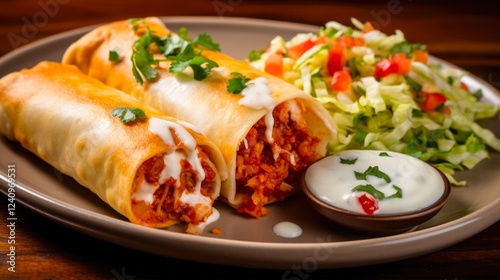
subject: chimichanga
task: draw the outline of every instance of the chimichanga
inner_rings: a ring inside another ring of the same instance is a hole
[[[134,223],[156,228],[166,227],[179,223],[188,223],[187,233],[200,233],[211,214],[218,214],[213,208],[213,202],[219,196],[221,180],[227,176],[226,166],[219,149],[201,133],[195,131],[193,126],[183,123],[141,103],[131,96],[124,93],[82,73],[74,66],[44,61],[32,68],[9,74],[0,80],[0,132],[10,139],[18,141],[26,148],[63,173],[70,176],[96,194],[113,208]],[[134,110],[145,114],[138,114],[134,122],[124,123],[120,117],[130,117]]]
[[[173,32],[167,29],[159,18],[143,18],[138,26],[126,20],[115,22],[101,26],[91,31],[69,47],[63,56],[63,63],[76,65],[85,73],[102,81],[106,84],[128,93],[147,104],[181,120],[194,124],[220,148],[227,164],[229,178],[222,183],[221,197],[240,212],[256,217],[266,214],[267,210],[264,206],[270,203],[281,200],[298,190],[298,178],[306,166],[325,155],[328,141],[334,138],[336,133],[336,125],[327,111],[314,98],[282,80],[255,69],[245,63],[216,51],[203,50],[201,59],[208,59],[218,64],[205,79],[194,79],[190,68],[180,73],[172,73],[169,69],[173,63],[165,59],[153,67],[157,73],[155,77],[147,80],[142,84],[137,81],[132,69],[136,66],[132,58],[138,47],[135,43],[149,34],[153,34],[159,37],[172,36]],[[248,78],[247,87],[239,94],[228,93],[227,87],[233,72]],[[120,61],[109,61],[109,55],[111,50],[119,50]],[[152,46],[153,55],[162,57]]]

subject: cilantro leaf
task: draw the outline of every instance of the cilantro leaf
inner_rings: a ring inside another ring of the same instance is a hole
[[[348,159],[340,158],[340,163],[342,164],[346,164],[350,165],[355,164],[355,163],[358,159],[359,158]]]
[[[132,71],[135,78],[138,83],[142,84],[144,79],[149,80],[153,79],[157,76],[158,72],[153,66],[158,65],[160,61],[168,60],[172,62],[169,67],[169,71],[175,74],[183,71],[190,67],[193,71],[194,80],[203,80],[209,75],[212,69],[219,66],[216,62],[201,55],[202,50],[196,48],[200,46],[206,49],[215,50],[220,50],[219,44],[215,43],[208,34],[202,33],[193,42],[189,38],[188,32],[185,27],[181,27],[178,33],[174,35],[170,34],[164,37],[160,37],[154,34],[145,23],[146,33],[133,43],[133,53],[131,58],[133,66]],[[138,19],[129,19],[135,31],[139,28],[139,23],[145,22]],[[155,59],[154,53],[160,54],[166,58],[163,59]],[[155,46],[153,53],[151,46]]]
[[[166,38],[163,39],[163,45],[164,45],[163,49],[162,54],[167,57],[174,58],[177,56],[181,57],[185,57],[189,59],[195,56],[194,46],[177,34],[172,36],[170,33]]]
[[[199,81],[205,79],[210,73],[211,69],[219,66],[216,62],[209,59],[205,57],[199,56],[195,56],[190,59],[186,59],[182,57],[178,57],[176,61],[171,64],[169,70],[172,73],[178,73],[183,71],[189,67],[193,70],[194,79]]]
[[[249,52],[248,59],[251,61],[255,61],[260,59],[262,55],[265,51],[264,49],[259,49],[261,50],[252,50]]]
[[[391,185],[393,186],[391,187],[397,191],[393,194],[389,196],[384,196],[386,195],[382,192],[376,189],[373,185],[369,184],[365,184],[367,185],[359,185],[355,187],[350,191],[355,192],[364,192],[368,193],[374,197],[379,200],[397,198],[402,198],[403,194],[402,193],[402,189],[395,185]]]
[[[150,50],[151,42],[158,40],[158,36],[152,34],[148,27],[145,34],[135,41],[132,47],[133,51],[131,58],[133,66],[133,69],[132,69],[134,76],[139,84],[143,84],[143,79],[140,74],[142,74],[146,80],[150,80],[156,77],[158,71],[151,66],[156,65],[160,62],[155,59],[153,55]]]
[[[189,67],[190,62],[189,60],[187,61],[176,61],[170,64],[169,71],[172,73],[178,73],[183,71]]]
[[[381,152],[380,151],[379,156],[384,157],[392,157],[386,152]]]
[[[139,29],[141,25],[138,24],[138,22],[144,22],[140,19],[142,18],[129,18],[128,21],[132,26],[132,28],[134,32],[138,30]]]
[[[393,194],[389,196],[386,196],[385,199],[398,198],[402,198],[402,189],[395,185],[391,185],[393,186],[391,187],[397,191]]]
[[[202,80],[206,78],[210,73],[212,68],[218,67],[218,64],[214,61],[202,56],[195,56],[191,61],[189,65],[190,65],[194,72],[194,76],[195,80]]]
[[[187,28],[183,26],[181,26],[178,31],[177,34],[178,36],[184,40],[188,41],[190,40],[189,33]]]
[[[116,117],[119,117],[122,122],[124,123],[128,123],[136,121],[137,119],[144,120],[145,118],[145,112],[142,110],[138,108],[133,108],[120,107],[112,109],[111,114]]]
[[[358,180],[366,180],[367,176],[369,175],[374,176],[378,178],[384,179],[387,183],[390,183],[391,181],[390,176],[389,176],[385,173],[381,171],[380,171],[378,166],[370,166],[364,171],[366,172],[362,173],[355,171],[355,175]]]
[[[426,50],[426,45],[416,43],[414,44],[408,43],[407,41],[403,41],[394,45],[390,50],[391,53],[404,53],[409,55],[413,53],[413,51],[418,50]]]
[[[119,62],[121,60],[119,52],[119,49],[120,48],[116,47],[109,51],[109,53],[108,60],[112,62]]]
[[[479,99],[483,96],[482,89],[477,89],[476,91],[470,93],[477,99]]]
[[[196,46],[201,46],[209,50],[220,51],[220,45],[212,40],[212,39],[210,35],[206,33],[202,33],[197,36],[194,40],[190,40],[189,33],[186,27],[180,27],[177,33],[178,36],[183,40],[191,43]]]
[[[192,42],[196,45],[202,46],[207,49],[210,50],[216,51],[220,51],[220,45],[212,40],[211,36],[206,33],[202,33],[198,35],[198,37]]]
[[[241,93],[246,86],[248,86],[246,84],[250,79],[240,73],[236,72],[232,72],[231,75],[232,78],[228,80],[227,91],[230,93],[232,93],[236,94]]]
[[[350,191],[354,192],[358,191],[360,192],[364,192],[368,193],[374,197],[379,200],[381,200],[385,198],[385,194],[382,192],[378,190],[372,185],[371,184],[368,184],[364,185],[359,185],[355,187]]]

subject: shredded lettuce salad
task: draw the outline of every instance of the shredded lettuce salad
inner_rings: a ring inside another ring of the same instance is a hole
[[[481,126],[475,121],[496,116],[500,107],[481,100],[481,90],[472,93],[460,79],[468,73],[455,69],[444,67],[428,58],[426,45],[407,43],[403,32],[396,30],[394,34],[388,35],[374,28],[369,22],[364,23],[352,18],[353,28],[333,21],[328,22],[315,33],[299,33],[287,42],[280,36],[275,37],[265,49],[251,51],[247,60],[252,66],[280,77],[315,97],[330,112],[338,127],[338,137],[328,145],[329,154],[349,149],[366,149],[389,150],[408,154],[431,163],[441,170],[454,185],[465,185],[466,181],[459,181],[454,177],[457,170],[471,169],[484,159],[489,158],[489,148],[500,152],[500,140],[489,130]]]

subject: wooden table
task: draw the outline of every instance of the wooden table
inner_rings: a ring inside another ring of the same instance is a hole
[[[115,20],[152,15],[171,16],[249,17],[289,21],[320,25],[330,20],[348,24],[350,16],[365,21],[370,21],[388,34],[397,29],[404,31],[409,42],[425,43],[432,54],[464,68],[500,89],[500,5],[492,2],[444,1],[437,4],[430,1],[394,0],[380,1],[376,4],[371,1],[335,1],[263,1],[235,0],[179,1],[145,0],[140,1],[54,0],[29,1],[25,0],[1,0],[0,5],[0,56],[22,46],[57,33],[79,27]],[[7,210],[1,210],[0,279],[165,279],[193,277],[197,275],[209,275],[203,278],[236,278],[286,279],[282,270],[254,270],[195,263],[160,257],[117,246],[73,231],[18,205],[15,213],[20,221],[16,227],[17,255],[16,273],[8,273],[6,264],[8,248],[6,226]],[[437,252],[414,258],[376,266],[314,271],[306,279],[333,278],[359,278],[390,279],[394,278],[449,279],[491,278],[500,275],[500,222],[490,227],[465,241]],[[0,201],[0,209],[7,209],[7,198],[2,195]]]

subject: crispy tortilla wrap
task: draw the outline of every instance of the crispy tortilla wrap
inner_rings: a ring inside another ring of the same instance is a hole
[[[193,79],[193,74],[188,70],[174,74],[169,71],[170,61],[161,62],[154,67],[158,72],[156,77],[142,83],[138,83],[132,71],[133,44],[148,31],[160,37],[174,34],[157,18],[144,18],[147,27],[133,28],[132,24],[126,20],[100,26],[88,33],[68,48],[63,57],[63,63],[76,65],[85,73],[121,90],[162,111],[177,118],[194,124],[221,149],[228,167],[229,177],[222,183],[221,198],[242,213],[246,213],[256,218],[267,213],[266,204],[282,200],[298,190],[299,176],[309,164],[325,155],[328,141],[334,138],[336,133],[336,126],[332,118],[319,102],[307,94],[282,80],[255,69],[246,63],[216,51],[203,50],[202,55],[218,64],[204,80]],[[240,94],[228,93],[227,86],[233,72],[237,72],[250,79],[246,98],[245,90]],[[119,49],[120,61],[116,62],[109,61],[109,51]],[[268,96],[264,93],[258,91],[268,91]],[[251,95],[257,99],[251,101]]]
[[[207,138],[178,121],[122,92],[82,73],[76,67],[53,62],[42,62],[33,68],[12,73],[0,79],[0,132],[12,140],[19,141],[21,145],[63,173],[72,177],[83,186],[87,187],[113,208],[134,223],[156,228],[166,227],[180,223],[188,223],[187,233],[200,233],[207,220],[214,212],[213,203],[220,193],[221,174],[227,176],[225,164],[219,149]],[[114,108],[137,108],[145,112],[145,118],[129,123],[122,122],[120,118],[111,114]]]

